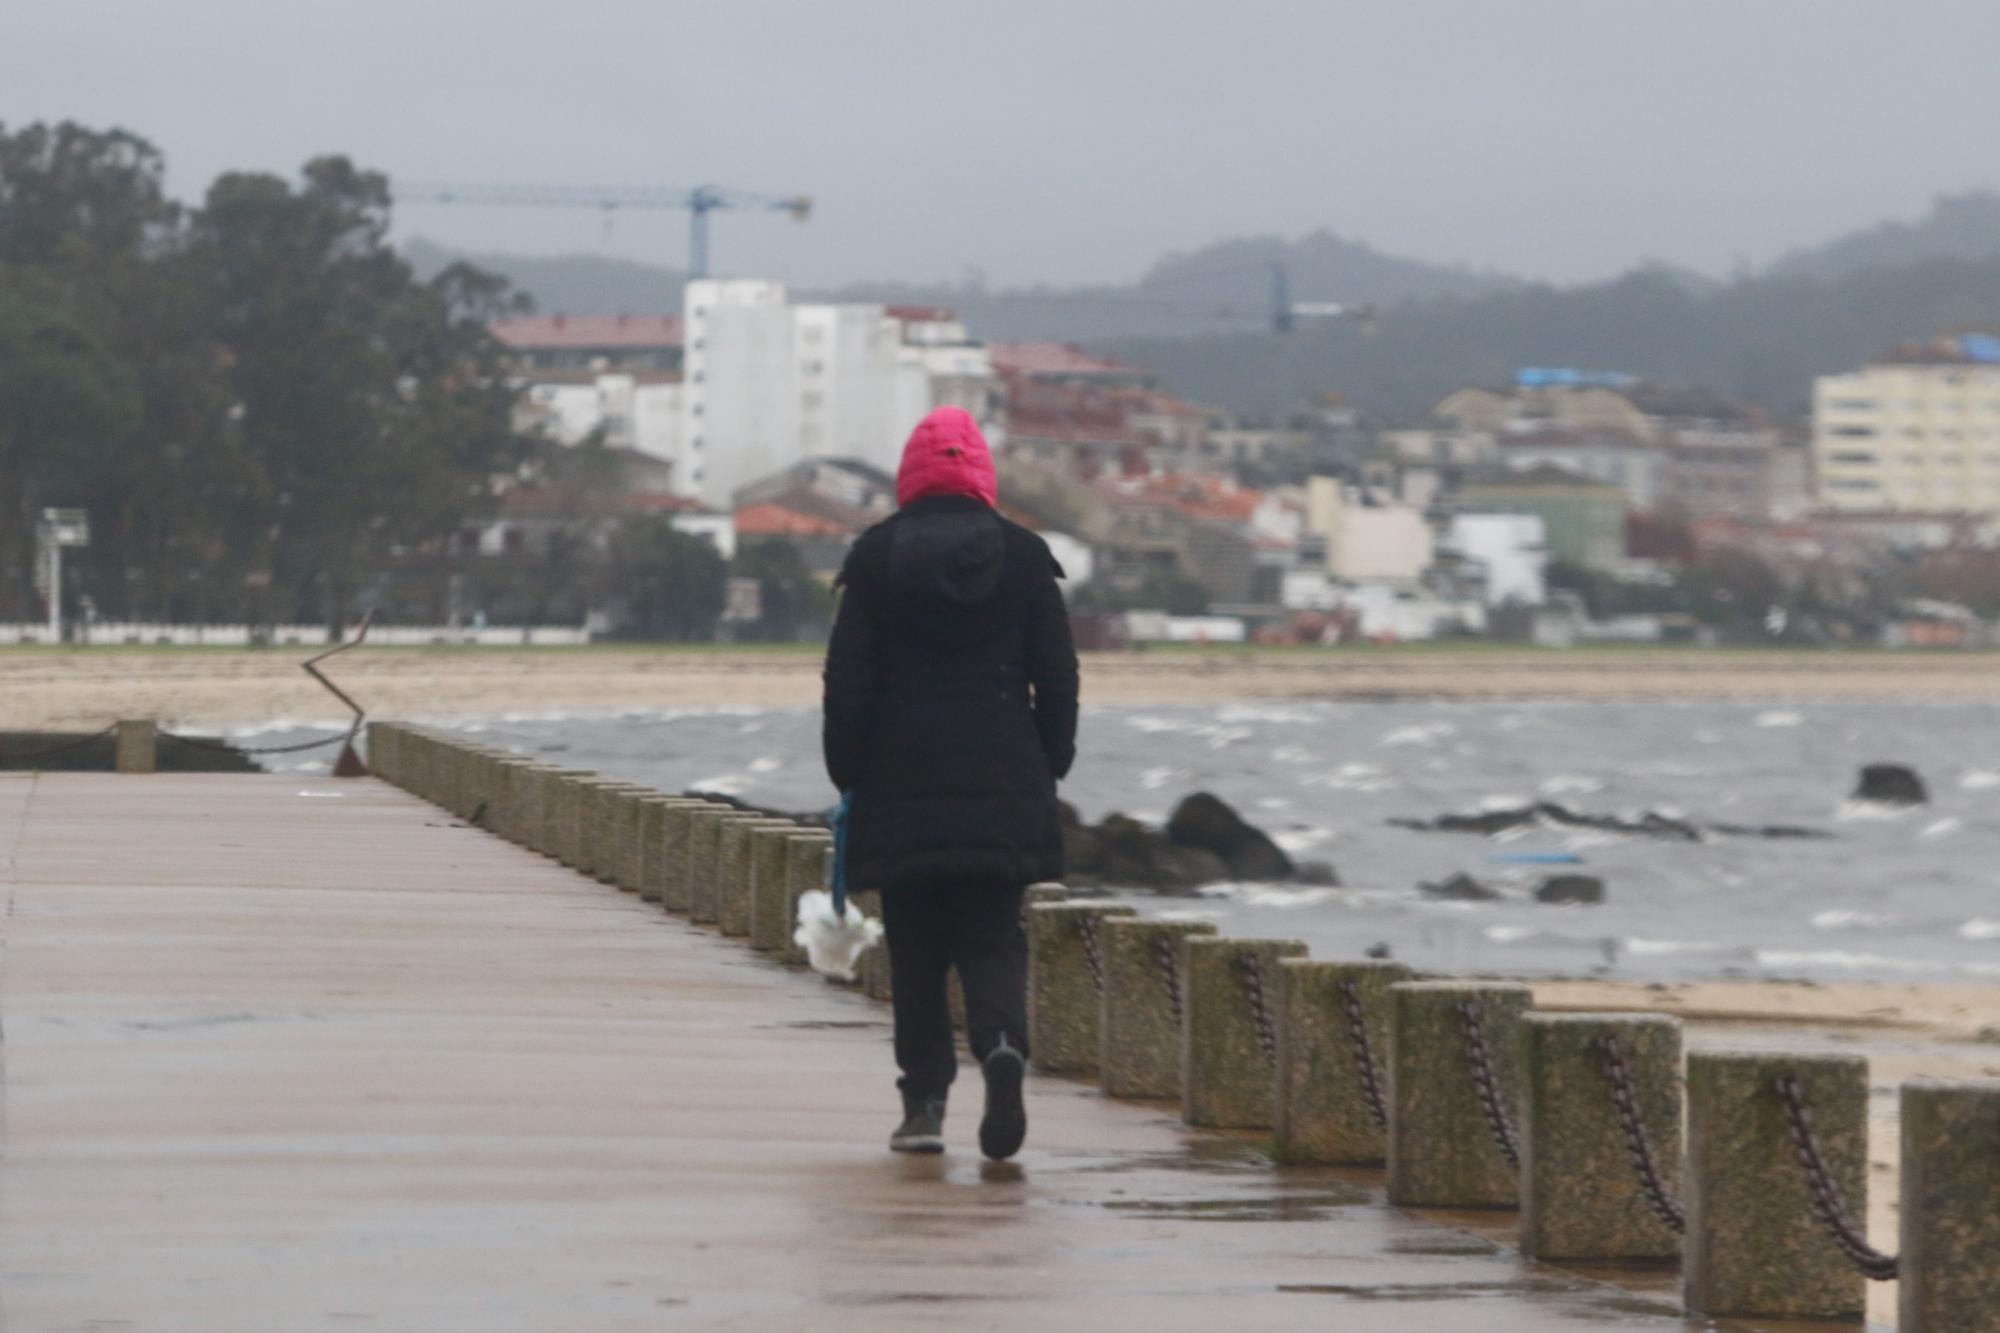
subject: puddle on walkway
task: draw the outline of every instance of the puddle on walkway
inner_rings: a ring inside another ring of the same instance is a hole
[[[1335,1210],[1371,1203],[1371,1197],[1363,1190],[1324,1190],[1239,1198],[1168,1200],[1114,1200],[1103,1203],[1105,1210],[1153,1219],[1213,1222],[1303,1222],[1323,1219]]]

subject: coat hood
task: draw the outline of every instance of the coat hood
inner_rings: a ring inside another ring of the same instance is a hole
[[[966,607],[988,600],[999,587],[1004,566],[1005,546],[1000,518],[993,509],[969,496],[939,495],[924,498],[892,519],[888,567],[891,584],[920,603]],[[984,631],[978,620],[960,624],[954,617],[932,617],[926,633],[949,638],[955,630]]]
[[[996,473],[990,449],[973,416],[960,407],[944,407],[933,410],[917,425],[906,443],[897,478],[897,501],[903,507],[925,497],[947,495],[972,497],[991,507],[997,500]]]

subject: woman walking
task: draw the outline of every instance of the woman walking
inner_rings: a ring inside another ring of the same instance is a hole
[[[997,1160],[1013,1156],[1025,1137],[1026,943],[1021,921],[1024,887],[1062,874],[1062,849],[1055,788],[1074,758],[1078,679],[1058,564],[1039,536],[997,514],[994,461],[975,420],[961,408],[940,408],[921,421],[906,445],[897,480],[899,512],[859,537],[839,577],[842,595],[825,666],[823,743],[828,772],[837,788],[851,795],[846,878],[855,889],[880,889],[892,978],[896,1051],[904,1116],[889,1145],[899,1152],[941,1152],[945,1100],[958,1069],[946,989],[948,972],[955,967],[964,989],[971,1049],[984,1074],[986,1101],[979,1136],[982,1153]]]

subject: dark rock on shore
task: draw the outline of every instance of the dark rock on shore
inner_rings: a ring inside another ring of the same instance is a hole
[[[1230,881],[1288,882],[1338,884],[1333,868],[1322,862],[1298,868],[1267,834],[1241,818],[1228,804],[1208,793],[1195,793],[1178,805],[1164,830],[1120,814],[1110,814],[1094,826],[1083,822],[1074,807],[1059,803],[1067,880],[1073,887],[1108,886],[1150,889],[1158,892],[1189,893],[1207,884]]]
[[[1545,878],[1535,891],[1534,896],[1538,902],[1554,904],[1601,904],[1605,897],[1605,886],[1602,879],[1595,876],[1571,873],[1555,875]]]
[[[1250,881],[1281,881],[1291,879],[1296,870],[1293,861],[1267,834],[1248,823],[1224,801],[1210,793],[1196,792],[1182,799],[1167,821],[1166,834],[1177,845],[1209,852],[1222,860],[1233,878]]]
[[[1500,899],[1501,894],[1468,874],[1459,872],[1442,881],[1420,883],[1418,887],[1424,893],[1434,898],[1452,901],[1488,901]]]
[[[1852,799],[1894,806],[1916,806],[1930,803],[1927,788],[1920,775],[1911,767],[1893,763],[1871,763],[1862,768],[1857,786],[1852,795]]]

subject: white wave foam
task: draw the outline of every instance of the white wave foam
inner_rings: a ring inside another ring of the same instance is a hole
[[[1482,932],[1483,937],[1492,942],[1505,944],[1519,942],[1543,937],[1546,933],[1531,927],[1521,926],[1496,925],[1485,928]]]
[[[1955,817],[1947,817],[1937,820],[1924,828],[1918,836],[1927,839],[1944,837],[1957,832],[1963,827],[1963,821]]]
[[[1892,821],[1906,817],[1913,807],[1891,805],[1870,801],[1850,799],[1842,802],[1835,816],[1839,822]]]
[[[1140,775],[1141,786],[1147,790],[1158,790],[1183,775],[1185,771],[1168,766],[1159,766],[1143,770]]]
[[[1323,714],[1309,709],[1291,708],[1239,703],[1218,708],[1216,715],[1218,721],[1229,724],[1256,723],[1268,723],[1282,725],[1304,724],[1323,720]]]
[[[1502,793],[1482,797],[1478,807],[1481,812],[1518,810],[1532,803],[1530,801],[1518,795]]]
[[[696,792],[706,792],[727,796],[739,796],[752,784],[747,777],[737,774],[726,774],[701,779],[689,784],[688,790]]]
[[[759,757],[752,760],[747,767],[752,774],[763,774],[773,772],[782,767],[782,760],[774,757]]]
[[[1981,918],[1973,918],[1962,924],[1955,933],[1961,938],[1973,941],[2000,940],[2000,920]]]
[[[1602,780],[1584,775],[1559,775],[1545,780],[1541,785],[1541,792],[1548,796],[1592,794],[1603,790],[1604,784]]]
[[[1621,948],[1627,953],[1643,956],[1665,956],[1687,954],[1710,954],[1727,952],[1730,946],[1710,941],[1686,941],[1629,937],[1621,941]]]
[[[1273,750],[1270,757],[1274,762],[1292,764],[1310,762],[1313,757],[1310,751],[1296,745],[1284,745]]]
[[[1396,728],[1384,734],[1377,743],[1384,747],[1425,746],[1433,745],[1440,740],[1456,734],[1458,728],[1450,722],[1432,722]]]
[[[1825,931],[1880,929],[1898,924],[1899,918],[1892,915],[1849,909],[1830,909],[1814,914],[1810,920],[1812,928]]]
[[[1285,830],[1274,835],[1273,839],[1287,854],[1295,857],[1324,842],[1332,836],[1329,830],[1322,829]]]
[[[1758,714],[1754,721],[1754,725],[1760,728],[1791,728],[1801,726],[1805,720],[1802,713],[1780,710],[1775,710]]]
[[[2000,773],[1986,770],[1971,770],[1963,774],[1959,784],[1963,790],[1985,790],[2000,786]]]

